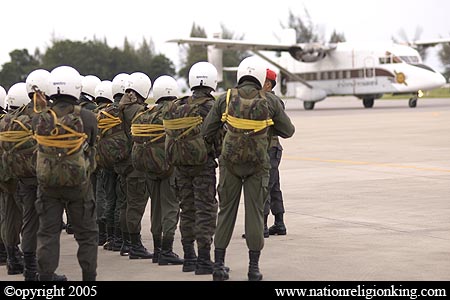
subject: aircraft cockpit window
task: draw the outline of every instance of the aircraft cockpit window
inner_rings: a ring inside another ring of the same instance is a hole
[[[388,64],[397,63],[401,63],[403,62],[401,58],[392,54],[391,52],[387,51],[386,52],[386,56],[382,57],[379,58],[380,65],[381,64]]]
[[[415,56],[400,56],[401,59],[405,62],[411,64],[418,64],[420,62],[419,57]]]

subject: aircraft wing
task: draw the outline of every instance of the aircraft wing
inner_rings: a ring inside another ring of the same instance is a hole
[[[423,40],[418,40],[413,42],[414,45],[419,46],[429,47],[430,46],[436,46],[437,44],[441,44],[446,43],[450,44],[450,38],[439,38],[441,39]]]
[[[224,49],[237,50],[246,51],[244,50],[269,51],[287,51],[296,45],[278,44],[254,43],[247,42],[240,40],[236,40],[209,38],[186,38],[182,39],[174,39],[166,41],[169,42],[181,44],[185,43],[195,45],[203,45],[205,46],[212,45],[218,48]]]

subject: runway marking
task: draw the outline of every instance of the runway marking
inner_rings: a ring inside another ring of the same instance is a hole
[[[283,155],[283,159],[289,160],[306,161],[316,161],[321,162],[336,163],[352,165],[367,165],[383,167],[395,168],[408,169],[412,169],[424,171],[428,171],[441,172],[450,173],[450,169],[420,167],[408,165],[404,165],[387,163],[381,163],[361,161],[342,160],[330,159],[323,159],[319,158],[307,157],[293,156]]]

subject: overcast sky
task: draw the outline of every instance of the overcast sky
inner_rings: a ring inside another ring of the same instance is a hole
[[[347,41],[390,41],[392,36],[398,36],[399,30],[404,29],[409,38],[413,39],[417,27],[423,28],[420,39],[429,39],[450,36],[450,0],[357,0],[262,0],[258,1],[228,0],[224,1],[202,0],[167,1],[123,0],[58,0],[6,0],[1,3],[0,29],[2,40],[0,50],[0,65],[9,61],[9,52],[15,49],[28,48],[32,53],[37,46],[43,50],[50,44],[51,37],[81,40],[106,37],[109,46],[121,46],[126,35],[131,43],[139,44],[143,38],[152,39],[156,47],[156,51],[164,54],[178,64],[179,48],[176,44],[164,43],[171,38],[189,37],[193,21],[211,34],[219,29],[220,24],[251,41],[274,41],[274,32],[281,29],[280,22],[287,24],[289,9],[296,15],[304,16],[304,7],[308,10],[312,20],[322,34],[328,39],[334,29],[345,34]],[[437,68],[437,59],[429,59],[428,63]]]

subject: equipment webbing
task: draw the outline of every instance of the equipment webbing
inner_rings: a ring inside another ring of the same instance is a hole
[[[253,130],[254,133],[258,132],[270,126],[274,125],[273,119],[261,120],[253,120],[235,117],[228,114],[228,110],[231,93],[231,89],[228,89],[226,99],[226,109],[222,116],[221,121],[226,122],[235,128],[245,130]]]

